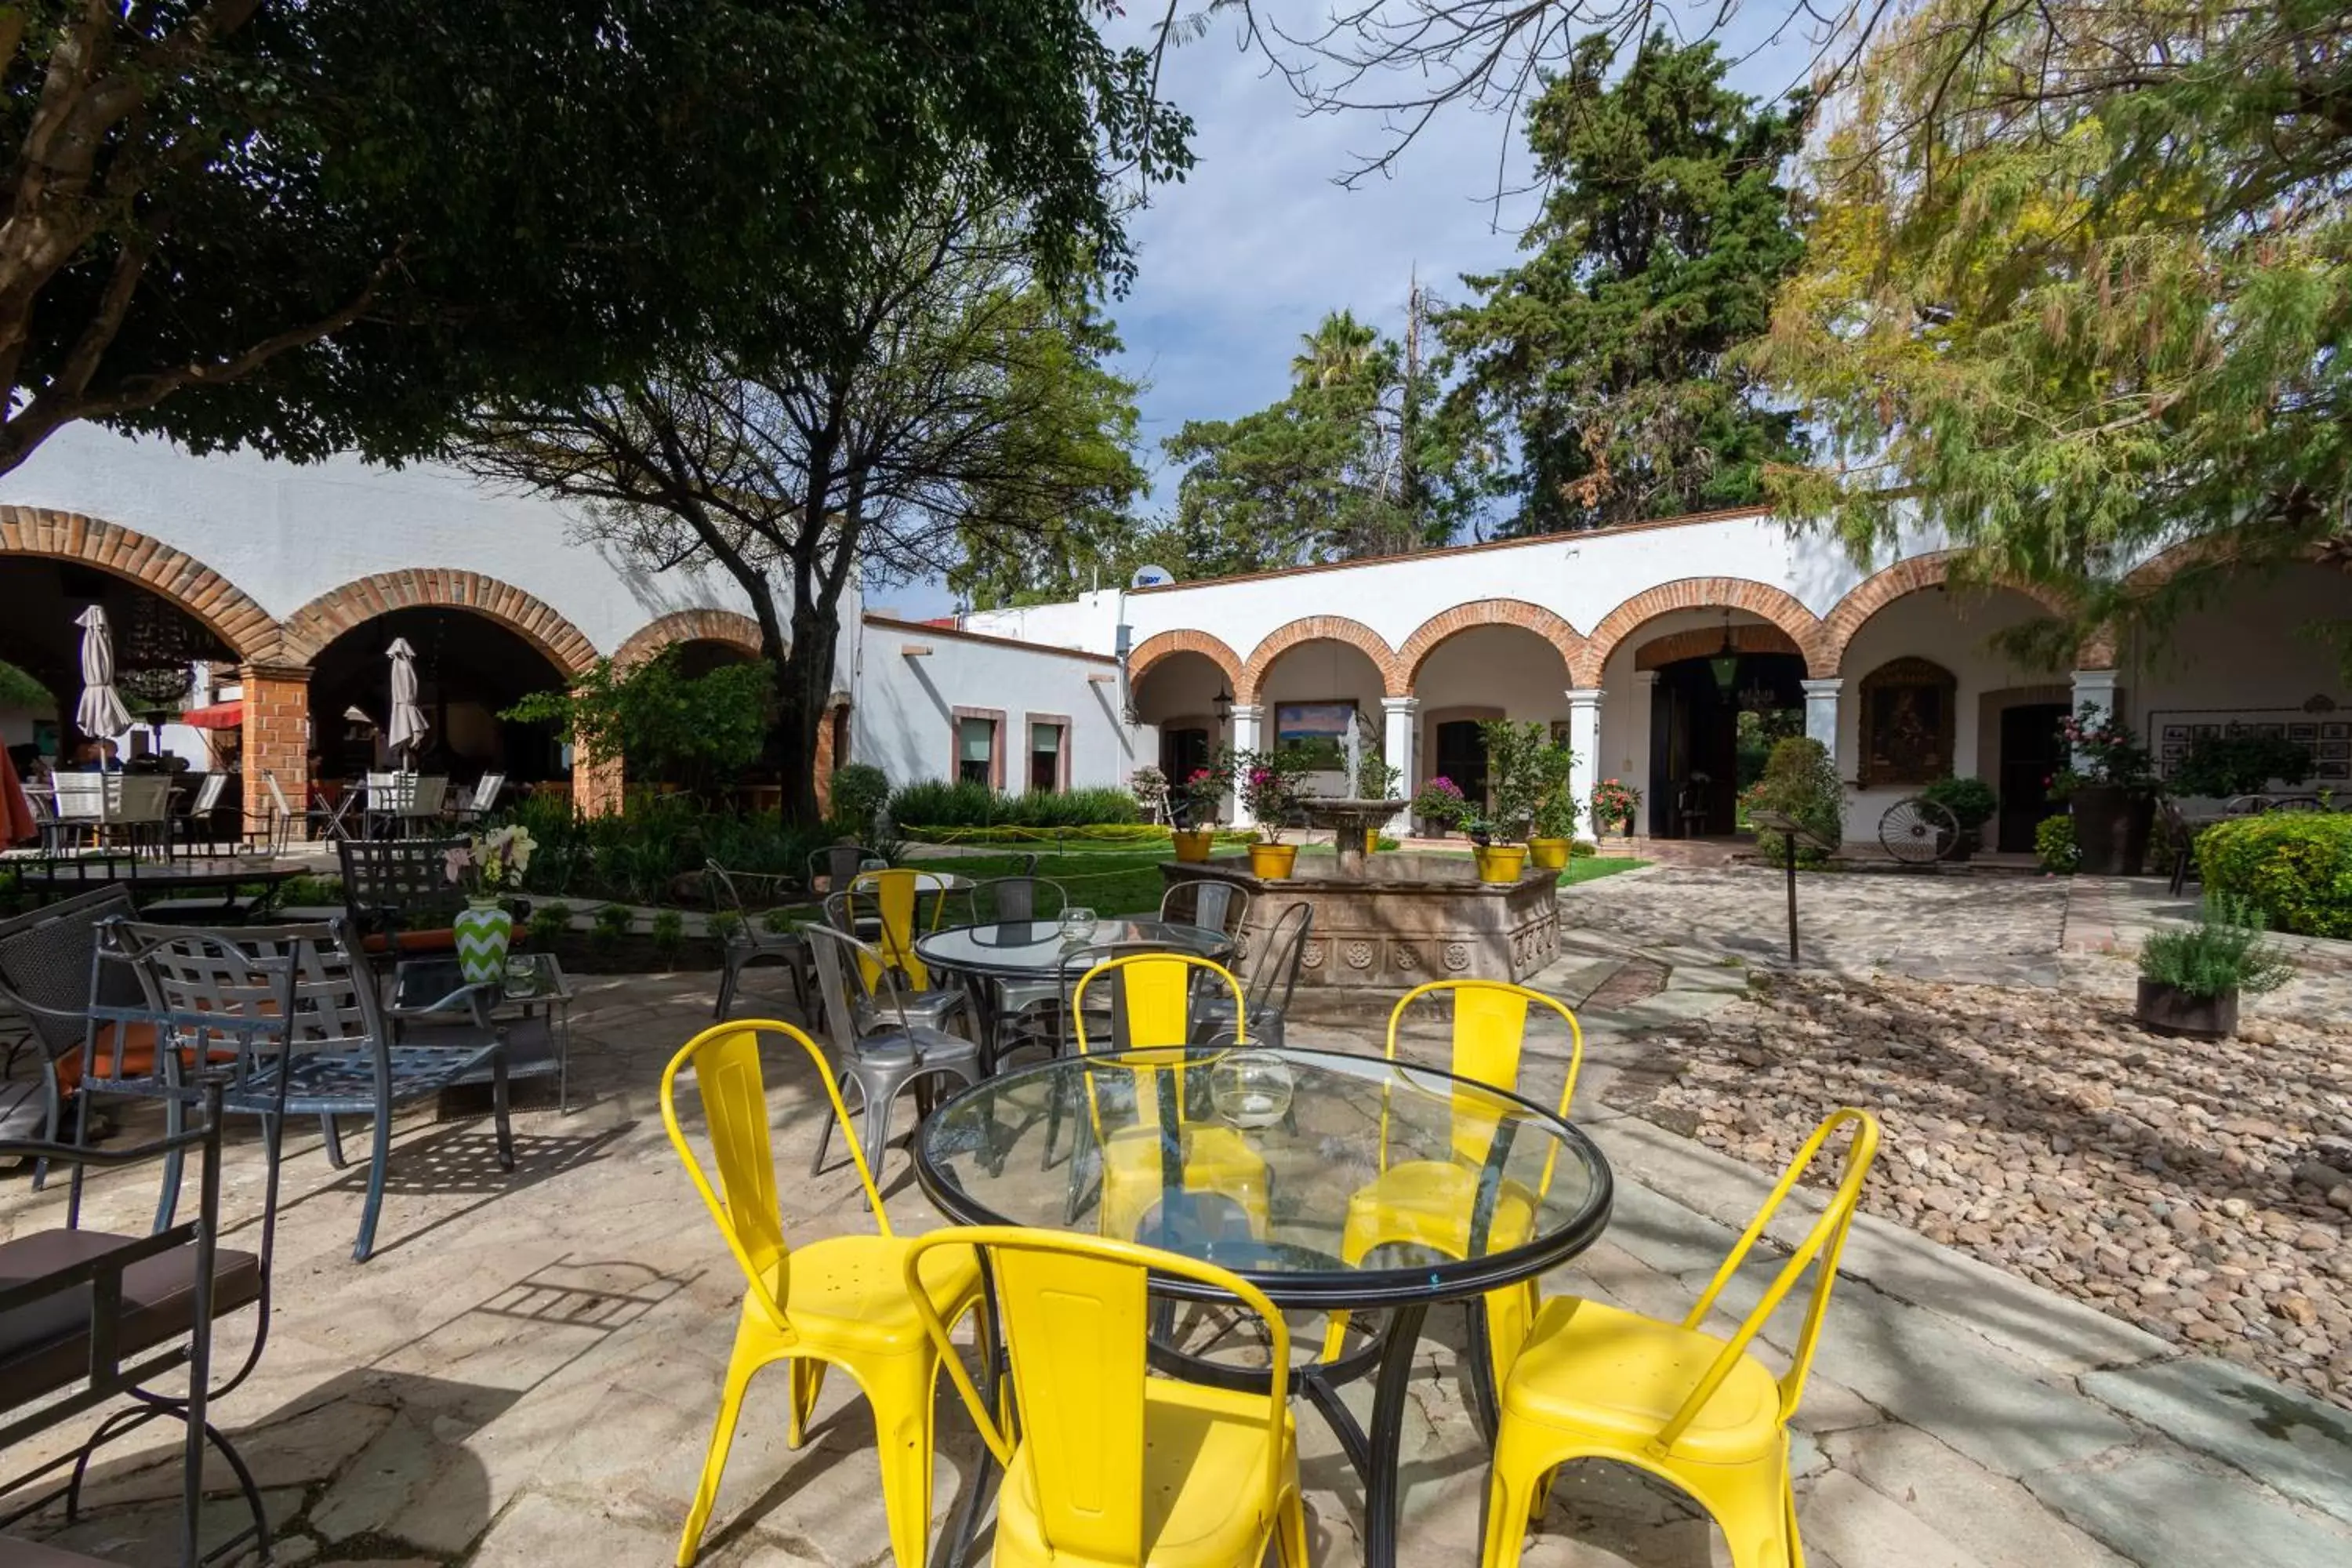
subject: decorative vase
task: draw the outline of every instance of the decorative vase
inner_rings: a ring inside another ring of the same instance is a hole
[[[469,984],[495,981],[502,977],[512,937],[513,919],[494,896],[469,896],[465,909],[457,913],[452,923],[461,977]]]
[[[1475,851],[1479,878],[1482,882],[1499,884],[1517,883],[1523,870],[1529,851],[1524,845],[1482,847]]]
[[[1570,853],[1570,842],[1567,838],[1537,837],[1529,839],[1528,847],[1534,865],[1540,869],[1559,870],[1566,868]]]
[[[1214,828],[1174,829],[1171,834],[1175,860],[1186,863],[1202,863],[1209,859],[1214,836]]]
[[[1249,846],[1249,858],[1253,876],[1262,880],[1276,880],[1287,879],[1292,875],[1297,852],[1297,846],[1261,843]]]
[[[2136,1017],[2142,1026],[2159,1034],[2201,1040],[2219,1040],[2233,1037],[2237,1029],[2239,995],[2234,990],[2212,996],[2192,996],[2169,984],[2143,977],[2138,980]]]

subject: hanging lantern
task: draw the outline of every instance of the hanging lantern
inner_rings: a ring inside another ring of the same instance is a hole
[[[1733,638],[1728,612],[1726,612],[1722,644],[1718,652],[1707,661],[1719,692],[1727,697],[1733,691],[1738,674],[1738,653]]]

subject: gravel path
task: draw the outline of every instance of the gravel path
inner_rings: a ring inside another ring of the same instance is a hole
[[[1827,1110],[1846,1102],[1875,1110],[1889,1135],[1865,1198],[1872,1210],[2169,1339],[2247,1363],[2352,1406],[2352,1027],[2270,1021],[2248,1026],[2250,1037],[2216,1046],[2165,1039],[2137,1029],[2125,1006],[2064,991],[1947,984],[1883,975],[1872,981],[1759,973],[1753,994],[1705,1022],[1649,1037],[1656,1070],[1628,1075],[1612,1095],[1622,1106],[1763,1168],[1780,1164]]]

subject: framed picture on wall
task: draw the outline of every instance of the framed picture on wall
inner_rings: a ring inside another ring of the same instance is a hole
[[[2319,738],[2322,742],[2331,741],[2352,740],[2352,721],[2325,721],[2319,725]]]
[[[1345,768],[1345,737],[1359,710],[1354,701],[1334,700],[1276,704],[1274,716],[1276,750],[1305,752],[1318,770],[1328,771]]]
[[[2292,742],[2308,743],[2315,742],[2318,738],[2318,724],[2310,722],[2289,723],[2286,728],[2286,739]]]
[[[2352,779],[2352,758],[2336,757],[2319,760],[2315,764],[2315,776],[2322,781],[2338,781]]]

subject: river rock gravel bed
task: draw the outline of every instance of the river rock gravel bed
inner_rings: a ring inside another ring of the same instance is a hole
[[[1872,982],[1758,973],[1750,995],[1703,1022],[1650,1035],[1651,1064],[1615,1085],[1615,1102],[1760,1168],[1778,1168],[1826,1111],[1843,1103],[1874,1110],[1887,1133],[1864,1197],[1872,1211],[2202,1353],[2221,1354],[2352,1406],[2352,1027],[2260,1020],[2240,1039],[2213,1045],[2165,1038],[2139,1029],[2125,1008],[2075,993],[1881,977]]]

